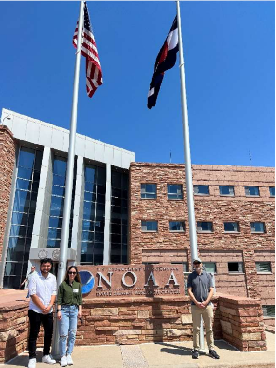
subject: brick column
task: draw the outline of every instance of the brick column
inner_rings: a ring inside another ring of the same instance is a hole
[[[5,232],[7,223],[7,219],[11,189],[12,179],[15,160],[15,144],[12,133],[10,131],[5,125],[0,125],[0,163],[1,161],[0,170],[0,189],[1,187],[0,196],[0,262],[2,259],[2,255],[4,239]]]
[[[261,297],[258,286],[258,280],[256,267],[255,263],[254,250],[244,250],[243,252],[244,266],[245,275],[247,292],[248,293],[248,297],[255,299],[260,299]]]

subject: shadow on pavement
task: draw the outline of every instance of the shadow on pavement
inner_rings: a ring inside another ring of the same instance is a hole
[[[175,345],[168,343],[163,342],[161,343],[155,343],[163,346],[167,346],[165,348],[161,348],[160,352],[165,352],[170,353],[176,355],[191,355],[192,351],[192,349],[177,345]]]
[[[184,347],[184,346],[170,344],[170,343],[161,342],[159,343],[155,343],[163,346],[167,346],[165,348],[161,348],[160,352],[164,352],[176,355],[191,355],[193,349]],[[220,341],[215,341],[215,347],[219,349],[220,350],[234,351],[238,351],[239,350],[230,345],[226,342],[222,340],[218,340]],[[200,355],[205,355],[205,353],[200,351]]]
[[[5,363],[5,365],[9,365],[21,367],[26,367],[28,366],[29,358],[28,354],[29,353],[25,352],[9,361],[10,362]],[[37,358],[37,363],[41,363],[42,359],[42,352],[38,351],[37,350],[37,355],[36,360]]]
[[[219,340],[215,341],[215,346],[220,349],[222,350],[235,351],[239,351],[238,349],[228,343],[223,340]]]

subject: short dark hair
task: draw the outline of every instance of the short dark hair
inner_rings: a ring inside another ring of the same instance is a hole
[[[40,260],[40,265],[47,263],[48,263],[52,264],[50,265],[53,266],[53,262],[51,258],[45,258]]]

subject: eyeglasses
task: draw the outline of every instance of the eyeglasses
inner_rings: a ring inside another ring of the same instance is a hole
[[[68,272],[68,274],[74,274],[75,276],[76,272]]]

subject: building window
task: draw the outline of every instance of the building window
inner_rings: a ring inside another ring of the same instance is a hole
[[[15,187],[15,193],[11,220],[11,224],[8,245],[4,281],[4,288],[18,289],[21,283],[25,278],[27,272],[29,255],[36,205],[43,151],[25,147],[21,147],[19,151],[17,166],[17,177]]]
[[[271,267],[271,263],[269,262],[256,262],[256,267],[257,273],[270,273],[272,272]]]
[[[259,187],[257,186],[246,186],[244,187],[245,189],[245,195],[248,196],[259,196]]]
[[[156,199],[156,195],[157,191],[156,188],[156,184],[141,184],[141,198],[144,199]]]
[[[269,189],[270,195],[271,197],[275,197],[275,186],[270,186]]]
[[[236,222],[224,222],[224,231],[227,232],[239,232],[239,224]]]
[[[158,228],[158,224],[157,221],[141,221],[141,227],[142,231],[157,232]]]
[[[263,316],[266,317],[275,318],[275,305],[263,305],[262,308],[263,312]]]
[[[207,185],[194,185],[194,194],[197,195],[209,195],[209,186]]]
[[[94,165],[86,164],[84,168],[84,191],[83,210],[82,229],[81,252],[81,264],[101,265],[103,262],[104,236],[105,197],[106,189],[106,172],[105,167],[102,167]]]
[[[235,195],[234,190],[234,186],[231,186],[225,185],[223,186],[219,186],[220,194],[222,196],[233,196]]]
[[[179,200],[183,199],[183,189],[182,185],[174,184],[168,184],[168,199],[171,200]]]
[[[250,225],[251,229],[251,233],[264,233],[265,231],[265,224],[262,222],[251,222]]]
[[[211,222],[197,222],[197,231],[201,233],[204,232],[213,232],[213,223]]]
[[[203,262],[203,266],[204,266],[206,272],[213,273],[217,273],[216,264],[215,262]]]
[[[228,272],[231,273],[244,273],[243,264],[243,262],[228,262]]]
[[[185,230],[185,222],[179,221],[169,221],[169,231],[174,232],[174,231],[177,232],[184,232]]]
[[[128,172],[123,170],[112,167],[111,178],[111,222],[110,226],[111,236],[111,251],[110,258],[111,264],[128,264],[128,253],[127,249],[128,239],[128,198],[129,176]]]
[[[60,248],[61,236],[61,232],[63,216],[64,201],[65,195],[65,185],[67,165],[67,158],[62,157],[54,154],[53,167],[53,173],[52,192],[50,208],[50,212],[48,230],[47,244],[47,248]],[[69,226],[69,230],[68,247],[71,247],[72,228],[73,218],[73,209],[74,199],[71,202],[71,209]],[[74,179],[73,183],[72,200],[74,197],[75,190],[76,170],[76,160],[75,162]]]

